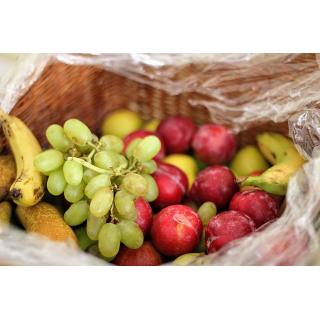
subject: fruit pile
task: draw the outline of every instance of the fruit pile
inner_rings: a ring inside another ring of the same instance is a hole
[[[216,124],[207,124],[197,127],[190,118],[183,116],[173,116],[160,121],[154,120],[144,123],[138,114],[122,108],[108,115],[103,121],[101,137],[96,135],[79,119],[69,119],[63,125],[53,124],[46,129],[46,136],[51,147],[44,151],[34,148],[32,155],[33,170],[37,178],[36,183],[46,183],[45,201],[41,200],[43,192],[35,199],[21,189],[11,187],[9,194],[18,206],[15,211],[21,223],[26,230],[39,233],[53,240],[68,241],[90,253],[118,265],[157,265],[174,260],[174,264],[183,265],[191,263],[196,257],[215,252],[235,240],[262,229],[280,216],[282,204],[290,177],[301,167],[304,161],[288,138],[276,133],[266,132],[256,135],[257,144],[244,147],[238,150],[236,137],[229,128]],[[9,132],[6,136],[16,161],[17,171],[24,170],[17,160],[19,155]],[[7,123],[20,120],[7,116]],[[25,200],[24,195],[29,196],[30,200]],[[60,214],[64,211],[63,220]]]

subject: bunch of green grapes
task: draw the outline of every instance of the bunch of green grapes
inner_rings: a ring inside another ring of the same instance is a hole
[[[46,136],[52,148],[42,152],[34,160],[35,167],[48,177],[47,182],[47,189],[49,193],[55,196],[63,195],[71,205],[64,214],[64,220],[73,227],[83,224],[86,220],[86,229],[88,237],[92,240],[98,241],[98,247],[101,254],[110,260],[117,255],[121,243],[132,249],[138,249],[144,241],[142,231],[135,222],[137,213],[134,200],[138,197],[142,197],[149,202],[154,201],[158,195],[158,186],[151,175],[157,168],[156,163],[151,159],[160,151],[161,141],[155,136],[149,136],[143,139],[134,139],[123,154],[124,143],[118,136],[107,135],[97,138],[84,123],[76,119],[70,119],[65,122],[63,127],[56,124],[49,126],[46,131]]]

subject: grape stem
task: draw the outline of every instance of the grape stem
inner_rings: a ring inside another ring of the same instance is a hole
[[[72,160],[78,163],[79,163],[85,167],[91,169],[91,170],[101,174],[106,173],[111,174],[114,172],[104,169],[103,169],[93,165],[86,161],[82,159],[75,157],[68,157],[67,160],[70,161]]]

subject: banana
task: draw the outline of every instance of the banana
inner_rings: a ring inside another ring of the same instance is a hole
[[[285,195],[286,193],[288,182],[290,178],[305,162],[305,161],[296,150],[292,141],[281,134],[265,132],[257,136],[257,142],[260,150],[265,157],[273,166],[264,172],[262,175],[249,177],[242,182],[242,187],[247,186],[256,186],[270,193],[278,195]]]
[[[3,131],[15,160],[16,166],[16,178],[12,185],[11,185],[9,193],[12,199],[16,204],[27,207],[37,204],[41,199],[44,194],[44,186],[45,178],[34,166],[33,161],[35,156],[41,152],[41,148],[39,143],[28,127],[18,118],[7,114],[0,109],[0,119]]]

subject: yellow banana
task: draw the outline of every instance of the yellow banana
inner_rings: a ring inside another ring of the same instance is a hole
[[[259,148],[263,155],[274,165],[259,176],[248,177],[242,184],[242,186],[257,186],[270,193],[280,195],[285,195],[289,179],[304,163],[305,161],[296,150],[292,141],[281,134],[265,132],[257,136],[257,140]]]
[[[5,113],[0,109],[0,119],[3,131],[15,160],[16,166],[16,178],[12,185],[11,185],[9,194],[14,202],[18,205],[28,207],[37,204],[41,199],[44,194],[44,177],[33,165],[34,157],[42,151],[39,143],[31,131],[21,120],[14,116],[9,115]]]

